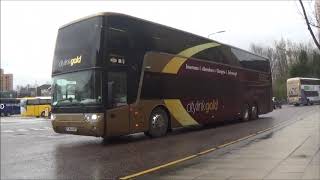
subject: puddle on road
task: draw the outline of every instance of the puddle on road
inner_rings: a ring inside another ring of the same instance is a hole
[[[269,139],[273,137],[273,133],[272,132],[260,138],[257,138],[262,140],[265,139]]]
[[[307,158],[308,156],[309,155],[301,154],[299,155],[295,155],[291,157],[293,158]]]

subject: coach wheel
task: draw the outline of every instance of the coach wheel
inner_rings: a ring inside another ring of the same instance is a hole
[[[3,113],[1,113],[1,117],[5,116],[5,114]]]
[[[158,137],[163,136],[167,133],[168,125],[168,116],[166,112],[161,108],[157,108],[152,111],[152,112],[149,119],[149,131],[145,133],[150,136],[153,137]]]
[[[242,108],[241,115],[241,120],[244,121],[248,121],[250,118],[250,113],[251,111],[248,104],[244,104]]]
[[[253,120],[258,119],[258,107],[255,103],[251,108],[251,119]]]
[[[41,117],[45,117],[45,112],[43,112],[45,111],[41,112]]]

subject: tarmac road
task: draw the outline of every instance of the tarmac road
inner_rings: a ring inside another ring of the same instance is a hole
[[[311,113],[319,110],[319,105],[312,106],[303,106],[299,107],[285,106],[270,113],[262,116],[259,120],[244,122],[233,121],[202,128],[184,128],[175,130],[165,137],[154,139],[146,137],[142,133],[110,139],[106,142],[102,142],[102,138],[57,134],[52,130],[50,120],[38,118],[22,118],[17,116],[11,117],[1,117],[1,179],[115,179],[186,157],[249,135],[254,133],[274,126],[279,123],[295,121],[304,116],[305,113]]]

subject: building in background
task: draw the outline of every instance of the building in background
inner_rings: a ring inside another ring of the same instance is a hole
[[[17,95],[17,91],[13,91],[15,90],[11,91],[0,91],[0,98],[17,98],[18,96]]]
[[[51,85],[49,84],[44,84],[42,85],[37,87],[37,96],[51,96]]]
[[[28,84],[29,85],[23,86],[21,86],[17,87],[17,89],[18,97],[22,98],[23,97],[35,97],[37,94],[37,89],[36,87],[32,87],[32,86]]]
[[[0,69],[0,81],[1,79],[0,87],[0,91],[13,91],[13,74],[5,74],[3,69]]]
[[[35,85],[31,85],[29,84],[25,86],[17,86],[17,93],[18,97],[22,98],[23,97],[28,97],[45,96],[51,96],[51,85],[49,84],[44,84],[39,86]]]

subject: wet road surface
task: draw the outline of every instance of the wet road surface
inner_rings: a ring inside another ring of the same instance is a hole
[[[52,131],[50,120],[38,119],[19,119],[19,117],[13,117],[1,118],[1,179],[82,179],[115,179],[141,171],[173,161],[249,135],[256,132],[272,127],[279,123],[292,121],[296,121],[306,113],[310,113],[319,109],[319,105],[315,106],[303,106],[299,107],[285,106],[281,109],[277,109],[271,113],[264,115],[258,120],[246,122],[238,122],[236,121],[217,124],[209,127],[197,128],[186,128],[175,130],[165,137],[154,139],[146,138],[142,133],[110,139],[104,143],[101,138],[69,135],[57,134]]]

